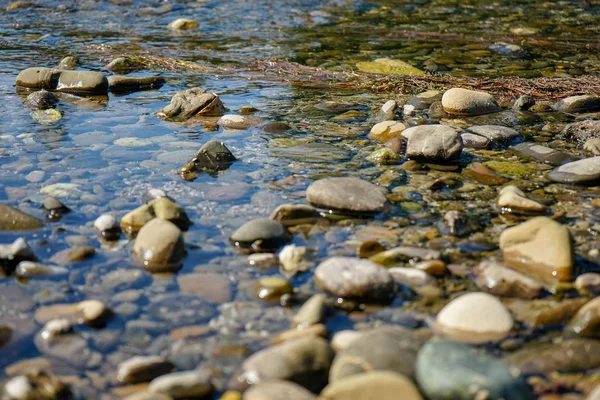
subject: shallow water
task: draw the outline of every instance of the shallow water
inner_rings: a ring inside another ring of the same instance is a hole
[[[310,66],[346,71],[354,69],[356,62],[385,57],[401,59],[423,69],[457,75],[547,77],[563,77],[596,74],[600,67],[597,36],[600,29],[600,3],[596,2],[463,1],[238,1],[166,2],[44,1],[0,13],[0,91],[3,101],[0,119],[0,201],[41,217],[40,206],[49,188],[73,211],[35,233],[0,232],[0,243],[9,243],[18,237],[25,237],[42,263],[54,254],[70,246],[86,244],[98,250],[96,256],[71,266],[68,275],[17,282],[12,276],[0,280],[0,319],[20,327],[14,342],[0,351],[0,377],[5,376],[4,367],[41,353],[31,344],[39,326],[32,323],[32,315],[40,306],[98,298],[123,313],[113,318],[103,330],[80,329],[89,350],[100,355],[98,360],[58,360],[51,370],[58,374],[79,377],[78,392],[84,399],[112,390],[114,365],[134,354],[159,354],[171,357],[181,371],[198,365],[212,369],[220,389],[249,352],[266,345],[271,334],[287,329],[294,309],[268,305],[252,297],[252,285],[258,277],[279,272],[252,269],[228,241],[229,234],[249,219],[268,216],[280,203],[305,203],[304,190],[315,178],[355,175],[388,187],[397,197],[390,211],[372,220],[345,220],[305,234],[296,234],[292,242],[314,248],[320,258],[336,254],[353,255],[358,242],[375,237],[389,246],[399,244],[450,246],[452,262],[476,261],[490,248],[476,244],[494,241],[496,212],[489,206],[497,192],[488,186],[467,193],[455,190],[458,185],[442,184],[442,190],[418,190],[446,173],[408,174],[398,166],[378,167],[364,160],[377,146],[365,137],[381,105],[395,94],[302,88],[243,72],[249,60],[256,58],[286,59]],[[46,125],[36,122],[13,84],[19,71],[32,66],[54,67],[67,55],[77,56],[84,70],[99,70],[114,55],[132,51],[191,61],[213,67],[238,69],[240,75],[197,71],[138,71],[137,75],[160,73],[168,82],[159,90],[109,96],[107,104],[64,99],[56,107],[64,113],[60,121]],[[232,295],[221,304],[181,293],[176,276],[150,276],[129,260],[130,244],[125,238],[112,248],[101,247],[91,223],[105,211],[119,217],[142,204],[142,195],[150,188],[163,189],[184,208],[194,223],[185,237],[188,254],[179,275],[195,272],[220,274],[232,283]],[[160,120],[153,114],[166,105],[177,91],[197,86],[218,94],[230,113],[248,105],[257,108],[261,117],[290,124],[292,131],[268,134],[258,128],[236,131],[215,131]],[[429,308],[414,303],[415,312],[402,310],[402,303],[419,297],[401,293],[389,308],[352,317],[342,311],[327,322],[331,331],[383,321],[413,326],[423,325]],[[215,177],[203,174],[193,181],[184,181],[175,173],[208,140],[222,140],[240,161]],[[480,237],[427,243],[445,209],[460,208],[487,229]],[[600,222],[599,211],[577,204],[600,195],[596,187],[573,190],[554,184],[556,194],[564,200],[559,208],[573,225],[582,220],[593,226]],[[528,140],[551,141],[541,130],[545,123],[566,117],[549,114],[530,120],[502,119],[525,133]],[[331,120],[344,111],[326,112],[313,107],[323,101],[356,103],[363,115],[348,121]],[[171,331],[188,325],[209,325],[213,331],[201,339],[177,340]],[[533,188],[545,188],[546,165],[531,162],[534,176],[510,176]],[[476,151],[463,155],[461,166],[477,161],[516,159],[502,152]],[[309,271],[291,279],[300,300],[314,292]],[[178,16],[198,20],[200,29],[175,33],[165,27]],[[597,230],[589,228],[578,240],[580,256],[597,246]],[[489,47],[498,41],[521,45],[521,54],[507,54]],[[587,257],[581,270],[597,270],[595,259]],[[447,295],[471,283],[449,282]],[[572,156],[580,155],[582,150],[563,145]]]

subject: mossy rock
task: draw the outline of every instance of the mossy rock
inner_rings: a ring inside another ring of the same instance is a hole
[[[408,75],[419,76],[423,76],[426,74],[419,69],[401,60],[390,59],[386,58],[375,59],[375,62],[358,62],[356,65],[359,71],[363,72],[385,74]]]
[[[489,161],[484,163],[488,167],[493,170],[501,174],[510,176],[523,178],[533,176],[536,172],[535,170],[520,163],[504,161]]]

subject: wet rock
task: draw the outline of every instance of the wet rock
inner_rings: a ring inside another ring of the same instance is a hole
[[[261,127],[264,132],[271,133],[282,133],[288,131],[292,129],[289,125],[283,122],[275,121],[270,121],[272,122],[268,122]]]
[[[502,213],[508,213],[528,215],[543,214],[546,210],[545,206],[533,200],[527,198],[521,190],[515,186],[510,185],[503,188],[500,192],[497,200],[497,204]]]
[[[50,373],[44,370],[32,370],[23,375],[13,377],[5,382],[3,393],[7,400],[31,400],[29,399],[42,400],[67,399],[72,398],[72,393],[68,386]]]
[[[570,234],[567,228],[547,217],[535,217],[517,226],[504,230],[500,236],[500,247],[503,252],[505,263],[511,267],[530,276],[540,279],[546,282],[571,281],[573,274],[573,252]]]
[[[397,267],[389,268],[388,271],[396,283],[407,286],[411,288],[416,288],[429,285],[435,285],[436,281],[434,277],[424,271],[413,268]]]
[[[491,140],[483,136],[467,132],[464,132],[460,135],[462,140],[464,148],[482,149],[490,147],[492,144]]]
[[[461,154],[463,145],[460,135],[451,127],[443,125],[422,125],[409,128],[403,132],[403,136],[408,137],[406,153],[406,157],[420,161],[433,162],[440,162],[444,163],[457,161]]]
[[[525,159],[532,159],[554,166],[558,166],[573,161],[573,159],[567,154],[557,150],[535,143],[529,143],[522,143],[510,148],[512,152]]]
[[[385,103],[384,103],[379,112],[379,113],[376,118],[376,121],[380,122],[384,121],[393,120],[394,119],[394,115],[398,106],[395,100],[389,100]]]
[[[383,251],[385,251],[385,247],[375,240],[369,240],[364,242],[363,242],[358,246],[357,251],[357,258],[369,258]]]
[[[106,94],[108,89],[108,79],[102,74],[97,72],[87,71],[73,71],[44,68],[29,68],[19,73],[16,79],[16,85],[32,89],[38,89],[54,90],[64,92],[86,93],[93,94]]]
[[[321,218],[321,216],[317,209],[311,206],[302,204],[284,204],[277,207],[270,216],[269,218],[280,222],[285,226],[291,226],[303,224],[313,224]]]
[[[600,120],[583,120],[567,125],[562,131],[560,136],[565,140],[576,143],[582,144],[588,140],[596,138],[600,138]]]
[[[180,169],[178,171],[184,179],[195,178],[195,172],[201,170],[206,172],[215,177],[218,172],[227,170],[237,159],[225,145],[223,142],[215,141],[209,141],[202,146],[194,158]]]
[[[482,343],[497,342],[506,337],[513,327],[513,319],[506,307],[495,297],[486,293],[476,292],[462,295],[456,298],[449,303],[438,313],[435,324],[435,329],[437,333],[453,340],[477,344]]]
[[[488,168],[485,164],[479,163],[470,163],[462,172],[463,175],[470,177],[481,183],[488,185],[500,185],[509,182],[507,178],[501,176],[494,171]]]
[[[176,272],[181,266],[181,261],[185,255],[185,251],[183,239],[180,229],[171,222],[155,218],[143,226],[140,230],[133,246],[133,257],[137,264],[152,272]]]
[[[303,329],[323,322],[326,314],[326,296],[319,294],[315,294],[301,306],[292,319],[292,326],[299,329]]]
[[[528,110],[535,105],[535,100],[534,98],[530,96],[525,95],[520,97],[515,101],[515,102],[512,108],[515,110],[526,111]]]
[[[232,286],[230,280],[224,275],[213,273],[196,273],[192,274],[179,275],[177,279],[181,292],[186,295],[199,297],[213,304],[222,304],[231,301],[232,297]]]
[[[168,24],[168,28],[174,30],[188,30],[195,29],[199,27],[199,24],[195,21],[190,19],[184,18],[178,18]]]
[[[156,218],[173,223],[181,230],[187,230],[192,223],[183,208],[167,197],[160,197],[147,204],[151,207]]]
[[[508,365],[465,344],[452,342],[447,340],[438,340],[427,343],[419,352],[416,369],[417,382],[423,393],[430,400],[467,400],[483,398],[496,399],[533,400],[534,398],[530,388],[523,379],[515,376]]]
[[[326,384],[329,370],[334,354],[327,341],[319,337],[307,337],[285,342],[262,350],[254,354],[245,360],[238,375],[238,382],[258,383],[275,380],[285,380],[294,382],[314,392],[320,391]]]
[[[334,334],[331,340],[331,345],[334,350],[338,352],[347,348],[351,345],[350,344],[360,337],[365,332],[361,332],[350,330],[342,330],[344,331],[339,331]]]
[[[436,277],[443,277],[448,271],[446,265],[443,261],[439,260],[430,260],[428,261],[421,261],[415,264],[414,267],[416,269],[426,272],[426,273]]]
[[[27,105],[35,110],[43,110],[47,109],[54,108],[58,102],[58,98],[50,92],[43,90],[39,90],[27,96]]]
[[[550,299],[528,300],[505,300],[506,305],[514,316],[515,320],[520,322],[529,327],[553,327],[567,323],[572,317],[588,300],[587,298],[573,298],[571,299],[556,300]]]
[[[68,334],[73,332],[73,328],[72,324],[68,319],[64,318],[60,318],[51,320],[45,324],[40,333],[40,336],[45,340],[49,340],[54,339],[60,336]]]
[[[476,281],[477,285],[481,290],[496,296],[507,297],[514,297],[527,299],[531,299],[539,296],[543,289],[542,285],[537,281],[529,277],[514,270],[510,269],[495,261],[483,261],[478,268],[479,272]]]
[[[482,136],[489,140],[491,145],[497,145],[509,143],[512,141],[523,138],[523,137],[519,132],[514,129],[508,127],[496,125],[475,125],[468,128],[467,130],[472,133]]]
[[[600,157],[594,157],[568,163],[560,166],[551,171],[548,175],[549,179],[555,182],[564,183],[580,183],[585,184],[597,182],[600,178]]]
[[[372,62],[359,62],[355,65],[359,71],[371,73],[404,75],[421,76],[425,75],[425,73],[417,68],[401,60],[385,58],[380,58]]]
[[[205,117],[212,116],[220,116],[224,114],[225,109],[219,97],[213,93],[206,93],[202,88],[192,88],[190,89],[176,93],[171,100],[170,104],[159,111],[155,114],[161,119],[177,121],[184,121],[197,116]]]
[[[37,259],[32,250],[23,238],[18,238],[11,244],[0,244],[0,267],[4,272],[6,274],[11,274],[20,262],[25,261],[36,261]]]
[[[518,369],[520,374],[529,375],[549,373],[554,371],[561,372],[576,372],[600,367],[600,341],[592,339],[570,339],[551,343],[547,343],[529,346],[506,357],[505,361]]]
[[[362,333],[345,348],[337,353],[330,370],[329,379],[330,383],[352,376],[356,378],[366,371],[391,371],[413,379],[415,375],[415,365],[418,352],[425,340],[418,336],[411,330],[395,326],[387,326]]]
[[[218,120],[217,124],[224,129],[239,130],[248,129],[259,125],[264,122],[264,118],[252,115],[224,115]]]
[[[156,356],[135,356],[117,365],[116,378],[118,382],[125,384],[133,384],[145,382],[148,382],[162,375],[167,374],[174,370],[174,365],[162,357]]]
[[[402,158],[400,155],[390,148],[384,147],[376,150],[367,157],[367,160],[379,166],[384,165],[393,165],[398,163]]]
[[[413,107],[418,110],[425,110],[429,108],[433,104],[440,101],[442,97],[443,93],[439,91],[435,90],[430,90],[418,94],[412,97],[408,100],[407,104]]]
[[[70,209],[66,206],[59,200],[51,196],[47,196],[44,200],[42,207],[46,213],[46,217],[48,221],[59,221],[62,217],[66,213],[70,212]]]
[[[360,108],[360,105],[353,103],[349,103],[337,101],[327,101],[313,105],[315,109],[327,112],[331,112],[336,113],[348,111],[353,109]]]
[[[141,68],[140,64],[130,59],[123,57],[119,57],[114,59],[108,64],[101,69],[103,69],[113,73],[128,74],[126,73],[132,72]]]
[[[41,124],[51,124],[61,120],[63,115],[62,111],[60,111],[53,109],[48,109],[44,110],[36,110],[32,111],[30,115],[35,121]]]
[[[0,324],[0,349],[10,342],[11,338],[12,338],[13,332],[12,328],[4,324]]]
[[[279,260],[281,267],[283,273],[292,276],[299,272],[303,272],[309,270],[314,264],[314,255],[315,251],[304,246],[297,246],[293,244],[291,245],[286,245],[279,254]]]
[[[596,298],[587,303],[578,311],[565,328],[564,333],[567,335],[580,336],[578,337],[600,338],[600,297],[596,297]]]
[[[105,239],[111,241],[115,241],[119,239],[121,232],[118,220],[114,216],[110,214],[103,214],[94,221],[94,226],[100,235]]]
[[[13,230],[29,230],[38,229],[44,226],[44,222],[13,207],[0,203],[0,231]]]
[[[442,97],[442,104],[444,111],[450,114],[453,114],[469,116],[487,114],[499,111],[500,108],[493,96],[485,92],[475,91],[459,88],[453,88],[446,91]]]
[[[585,399],[586,400],[600,400],[600,385],[597,385],[588,395]]]
[[[261,269],[268,269],[277,267],[279,264],[279,257],[271,253],[256,253],[248,255],[247,261],[249,265]]]
[[[62,59],[57,67],[58,69],[65,70],[73,70],[77,68],[80,64],[79,60],[74,56],[67,56]]]
[[[128,76],[114,75],[108,77],[108,90],[112,92],[131,92],[141,90],[145,90],[158,89],[165,83],[165,79],[160,76],[154,76],[136,77]]]
[[[61,265],[66,265],[80,262],[92,257],[97,253],[94,248],[87,246],[82,246],[80,247],[75,247],[63,250],[53,255],[50,259],[51,262]]]
[[[101,327],[105,325],[108,320],[112,317],[113,313],[111,309],[106,306],[101,300],[86,300],[77,304],[76,308],[80,316],[78,322],[95,327]]]
[[[565,98],[557,102],[553,107],[558,111],[568,113],[573,113],[594,112],[600,110],[600,97],[591,95],[581,95],[577,96],[573,96]]]
[[[236,230],[229,238],[234,245],[244,248],[251,248],[257,251],[261,249],[268,251],[275,251],[285,243],[290,240],[291,236],[285,227],[280,222],[264,218],[260,218],[249,221]]]
[[[169,396],[164,394],[158,393],[153,393],[147,392],[143,391],[145,392],[138,392],[128,396],[123,399],[124,400],[174,400]]]
[[[431,249],[405,246],[401,246],[378,253],[370,258],[370,260],[378,264],[388,267],[397,265],[401,263],[410,261],[414,262],[424,260],[434,260],[441,259],[441,254],[439,251]]]
[[[276,335],[270,342],[272,344],[278,344],[290,340],[296,340],[296,339],[310,336],[326,338],[328,337],[329,333],[326,326],[322,324],[316,324],[304,328],[292,329],[283,332]]]
[[[600,274],[596,273],[585,273],[577,277],[575,281],[575,286],[578,291],[585,293],[600,293]]]
[[[379,142],[384,143],[391,139],[396,138],[401,136],[401,132],[407,128],[405,124],[397,121],[386,121],[375,124],[371,129],[368,137]]]
[[[322,392],[319,398],[325,400],[361,400],[366,399],[389,400],[395,400],[401,397],[404,400],[421,400],[423,399],[419,391],[413,382],[404,375],[386,371],[372,371],[338,380],[328,385]]]
[[[275,277],[264,277],[259,279],[254,288],[255,294],[260,299],[269,302],[279,302],[281,296],[292,293],[293,289],[292,285],[284,278],[273,276]]]
[[[213,387],[206,374],[196,370],[197,371],[174,372],[154,378],[150,383],[147,390],[152,393],[160,393],[168,395],[174,400],[181,399],[200,399],[209,397],[213,391]]]
[[[306,197],[309,202],[316,207],[344,212],[365,213],[378,213],[383,211],[387,203],[387,199],[379,187],[369,182],[356,178],[351,177],[349,178],[324,178],[312,183],[308,188],[306,192]]]
[[[317,397],[312,393],[301,386],[291,382],[280,380],[274,380],[267,382],[262,382],[254,385],[244,393],[243,400],[317,400]]]
[[[120,221],[120,226],[124,232],[130,235],[137,233],[144,225],[155,217],[153,207],[149,204],[145,204],[141,206],[123,216]]]
[[[388,301],[394,296],[395,288],[395,284],[392,278],[386,269],[368,260],[348,257],[332,257],[321,263],[316,269],[314,273],[314,278],[315,283],[319,288],[340,298],[354,298],[364,301]]]
[[[446,212],[438,224],[439,229],[442,234],[451,236],[462,237],[471,233],[474,227],[475,223],[471,223],[467,215],[457,210],[451,210]]]
[[[591,139],[588,139],[584,144],[583,149],[588,152],[592,153],[593,155],[598,156],[600,155],[600,138],[595,138]]]

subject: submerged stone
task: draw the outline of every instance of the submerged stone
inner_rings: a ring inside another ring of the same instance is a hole
[[[142,90],[158,89],[165,83],[165,79],[160,76],[152,76],[138,77],[114,75],[109,77],[108,78],[108,89],[112,92],[128,92]]]
[[[133,384],[145,382],[148,382],[157,377],[169,373],[174,369],[174,365],[162,357],[156,356],[135,356],[119,364],[117,368],[116,377],[118,382],[126,384]]]
[[[385,147],[375,151],[368,156],[367,160],[377,165],[392,165],[397,164],[401,160],[401,156],[393,150],[389,148]]]
[[[16,85],[32,89],[40,89],[53,90],[65,92],[76,92],[95,94],[106,94],[108,87],[108,80],[103,74],[91,71],[72,71],[47,68],[29,68],[19,73],[16,79]]]
[[[161,119],[177,121],[184,121],[196,116],[220,116],[224,114],[225,109],[219,97],[213,93],[207,93],[204,89],[198,88],[193,88],[176,93],[171,100],[170,104],[159,111],[155,114]]]
[[[467,166],[468,167],[463,169],[462,174],[466,176],[470,177],[481,183],[488,185],[500,185],[508,182],[508,179],[498,174],[494,171],[488,168],[485,164],[479,163],[472,163]]]
[[[217,124],[224,129],[237,130],[242,130],[254,127],[259,125],[264,122],[264,118],[258,116],[250,115],[224,115],[218,120]]]
[[[554,166],[558,166],[574,160],[569,155],[560,151],[535,143],[524,142],[510,148],[510,150],[525,159],[532,159]]]
[[[8,205],[0,203],[0,231],[26,230],[38,229],[44,226],[44,222],[35,217],[34,217]]]
[[[512,128],[496,125],[475,125],[466,129],[471,132],[484,137],[488,139],[491,144],[504,144],[522,138],[522,135],[516,130]]]
[[[580,184],[594,183],[600,180],[600,156],[589,158],[564,164],[554,169],[548,174],[548,178],[555,182],[564,183]]]
[[[383,211],[387,203],[387,199],[379,187],[369,182],[353,177],[347,178],[324,178],[312,183],[308,188],[306,192],[306,197],[309,202],[316,207],[343,212],[368,213],[378,213]]]

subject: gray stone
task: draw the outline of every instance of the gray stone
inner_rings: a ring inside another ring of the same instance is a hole
[[[567,154],[562,152],[536,143],[524,142],[510,148],[510,150],[519,156],[526,159],[532,159],[554,166],[558,166],[573,161],[571,157]]]
[[[351,342],[348,346],[337,353],[330,370],[329,381],[335,382],[341,379],[375,370],[382,371],[392,371],[414,379],[415,375],[415,364],[419,350],[424,343],[424,339],[418,336],[412,330],[396,326],[386,326],[365,332],[361,332],[360,336]]]
[[[74,56],[67,56],[62,59],[57,67],[58,69],[65,70],[73,70],[77,68],[80,64],[79,60]]]
[[[453,88],[446,91],[442,97],[442,105],[445,112],[452,114],[470,116],[486,114],[496,112],[501,110],[493,96],[485,92],[475,91],[459,88]]]
[[[37,218],[27,214],[13,207],[0,203],[0,231],[13,230],[29,230],[38,229],[44,226],[43,222]]]
[[[50,259],[51,262],[61,265],[67,265],[77,263],[85,260],[94,256],[96,252],[94,248],[87,246],[77,246],[60,251],[54,254]]]
[[[151,76],[137,77],[117,75],[108,77],[108,90],[112,92],[131,92],[141,90],[145,90],[158,89],[165,83],[165,79],[160,76]]]
[[[123,57],[117,57],[110,62],[105,66],[102,69],[109,71],[109,72],[125,74],[140,69],[141,65],[127,58]]]
[[[223,115],[225,109],[219,97],[213,93],[206,93],[202,88],[192,88],[175,94],[171,100],[170,104],[156,113],[159,118],[167,120],[184,121],[193,117],[198,116],[206,117],[211,116],[218,116]]]
[[[450,162],[457,161],[461,154],[463,145],[460,135],[451,127],[444,125],[420,125],[405,130],[402,135],[408,138],[406,153],[406,157],[420,161],[433,162]]]
[[[467,130],[471,132],[484,137],[490,140],[491,144],[504,144],[523,137],[519,132],[514,129],[508,127],[496,125],[475,125],[468,128]]]
[[[594,183],[600,179],[600,156],[580,160],[568,163],[560,166],[551,171],[548,176],[552,181],[562,183],[574,183],[572,184],[581,183],[583,184],[588,183]]]
[[[520,97],[515,101],[515,102],[512,108],[515,110],[525,111],[530,109],[531,107],[535,105],[535,100],[534,98],[530,96],[525,95]]]
[[[489,46],[489,49],[497,53],[505,56],[518,58],[526,56],[528,53],[520,46],[515,44],[503,42],[496,42]]]
[[[395,290],[395,284],[393,279],[386,269],[368,260],[348,257],[332,257],[323,262],[315,269],[314,278],[315,284],[321,289],[340,298],[354,298],[364,301],[388,301],[394,296]]]
[[[492,142],[491,140],[483,136],[467,132],[464,132],[460,134],[464,147],[467,148],[482,149],[491,146]]]
[[[383,211],[387,203],[387,199],[379,187],[369,182],[356,178],[351,177],[349,178],[324,178],[312,183],[308,188],[306,192],[306,197],[309,202],[316,207],[344,212],[369,213],[378,213]]]
[[[582,144],[588,140],[596,138],[600,138],[600,120],[583,120],[567,125],[562,131],[560,136],[565,140],[576,143]]]
[[[380,122],[394,119],[394,115],[396,110],[398,106],[395,100],[389,100],[385,103],[384,103],[379,112],[379,113],[375,119],[378,122]]]
[[[444,340],[428,342],[419,352],[416,365],[416,379],[424,395],[431,400],[469,400],[481,398],[521,400],[533,400],[534,398],[530,388],[523,379],[514,376],[509,366],[501,361],[476,350],[468,345]]]
[[[206,374],[196,370],[197,371],[174,372],[154,378],[150,383],[147,390],[153,393],[160,393],[168,395],[175,400],[182,399],[197,399],[208,398],[212,393],[213,387]]]
[[[106,94],[108,87],[108,79],[102,74],[97,72],[87,71],[74,71],[45,68],[29,68],[19,73],[16,79],[16,85],[32,89],[39,89],[54,90],[64,92],[88,93],[93,94]]]
[[[170,373],[174,369],[174,365],[162,357],[156,356],[135,356],[117,365],[116,380],[121,383],[128,384],[132,384],[148,382],[159,376]]]
[[[418,110],[424,110],[429,108],[433,103],[441,101],[443,93],[439,91],[435,90],[428,90],[430,91],[423,92],[413,96],[408,100],[407,104],[413,107]]]
[[[406,262],[415,262],[425,260],[439,260],[442,256],[440,252],[432,249],[406,246],[400,246],[376,254],[369,258],[370,260],[378,264],[388,267],[397,265]]]
[[[31,108],[39,110],[43,110],[47,109],[54,108],[59,101],[57,97],[51,93],[45,90],[39,90],[27,96],[27,103]]]
[[[255,249],[276,250],[283,244],[288,241],[291,237],[285,226],[283,226],[280,222],[264,218],[260,218],[249,221],[239,228],[230,236],[230,240],[237,246],[245,247],[254,246]]]
[[[259,125],[264,122],[264,118],[252,115],[224,115],[218,120],[217,124],[224,129],[237,130],[241,130],[251,128]]]
[[[476,280],[477,286],[482,290],[493,295],[505,297],[513,297],[531,299],[539,296],[543,289],[542,285],[537,281],[517,271],[510,269],[495,261],[482,261],[478,267],[479,273]]]
[[[553,107],[558,111],[567,113],[571,113],[594,112],[600,110],[600,97],[595,96],[591,95],[580,95],[578,96],[574,96],[568,97],[557,102]]]
[[[139,232],[135,241],[132,252],[134,260],[141,266],[151,272],[176,272],[181,266],[181,261],[185,254],[183,238],[180,230],[177,226],[170,222],[155,218],[143,226]]]

